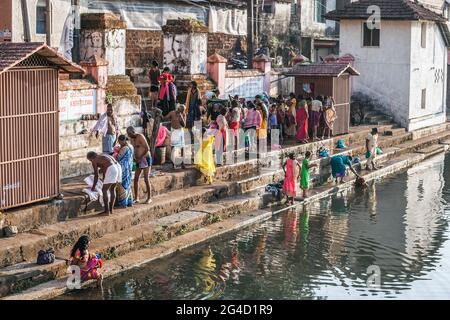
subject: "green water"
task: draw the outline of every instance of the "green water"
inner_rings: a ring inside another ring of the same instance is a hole
[[[450,209],[450,157],[441,155],[392,178],[376,182],[364,193],[342,193],[301,208],[278,215],[269,220],[175,255],[105,281],[103,289],[88,289],[73,291],[59,299],[378,299],[382,298],[421,299],[450,299],[450,233],[448,225]],[[380,273],[371,273],[379,268]]]

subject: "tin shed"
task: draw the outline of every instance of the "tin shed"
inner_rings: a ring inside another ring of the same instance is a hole
[[[359,72],[349,64],[344,63],[335,62],[331,63],[296,64],[286,75],[295,77],[295,85],[296,95],[309,93],[315,96],[321,95],[334,97],[337,115],[337,119],[334,124],[333,134],[344,134],[349,132],[350,118],[350,100],[351,96],[350,77],[359,75]]]
[[[59,72],[72,73],[85,73],[81,67],[69,61],[60,55],[53,49],[42,43],[0,43],[0,145],[2,149],[0,153],[0,209],[6,209],[58,196],[60,183],[59,172],[59,116],[58,93]]]

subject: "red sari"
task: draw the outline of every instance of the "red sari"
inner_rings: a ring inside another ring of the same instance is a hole
[[[297,131],[296,136],[296,140],[298,141],[302,141],[308,139],[308,114],[305,108],[303,107],[299,107],[296,112]]]
[[[286,163],[286,173],[283,188],[284,193],[289,197],[296,197],[298,188],[297,185],[298,175],[299,177],[298,163],[296,160],[288,159]]]

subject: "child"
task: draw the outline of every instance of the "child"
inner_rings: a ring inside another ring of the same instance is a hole
[[[97,285],[101,286],[102,281],[103,277],[98,269],[102,268],[102,259],[95,254],[89,253],[88,249],[90,244],[90,238],[86,235],[82,235],[79,239],[74,246],[71,251],[70,257],[68,261],[68,265],[76,265],[80,268],[81,276],[81,281],[86,281],[94,279],[97,280]]]
[[[283,170],[285,174],[285,178],[283,186],[283,190],[289,201],[292,205],[294,203],[294,199],[297,194],[297,180],[301,169],[300,165],[296,159],[294,153],[290,153],[288,156],[289,158],[283,166]]]
[[[302,163],[300,186],[303,191],[303,199],[307,199],[307,189],[308,191],[310,184],[309,186],[310,174],[309,169],[317,166],[317,164],[310,164],[311,152],[307,151],[305,155],[305,158]]]

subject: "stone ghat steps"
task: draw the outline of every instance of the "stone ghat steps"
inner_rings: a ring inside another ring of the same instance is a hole
[[[134,234],[128,233],[108,236],[93,241],[91,247],[103,253],[106,260],[112,258],[105,263],[103,274],[107,277],[144,264],[206,240],[271,217],[278,212],[289,209],[285,208],[274,212],[272,210],[252,209],[257,206],[258,199],[235,197],[236,198],[217,202],[219,206],[210,203],[207,208],[200,206],[172,216],[159,219],[144,226],[136,226],[137,230]],[[4,281],[4,289],[13,282],[12,293],[17,292],[38,280],[43,283],[18,294],[6,298],[9,299],[42,299],[54,297],[67,291],[64,273],[66,268],[64,259],[60,259],[53,265],[36,267],[31,265],[23,264],[3,269],[3,273],[9,281]],[[441,145],[423,148],[418,146],[427,141],[418,141],[417,153],[405,153],[391,159],[383,161],[385,166],[377,172],[361,171],[361,175],[368,181],[395,173],[435,154],[439,149],[439,153],[449,148],[449,143],[442,140],[445,145]],[[304,203],[319,199],[340,191],[352,188],[354,182],[349,179],[347,183],[336,185],[332,182],[312,189],[309,197]],[[243,206],[249,210],[239,211],[230,208]],[[214,217],[220,216],[228,218],[223,221]],[[91,281],[83,284],[84,287],[91,285]],[[118,247],[114,250],[110,250],[112,244]]]
[[[244,194],[258,186],[264,186],[272,181],[274,177],[270,175],[265,175],[232,182],[217,182],[213,185],[196,186],[190,187],[188,192],[184,189],[172,191],[155,197],[151,205],[137,205],[132,208],[115,211],[115,214],[109,217],[99,217],[91,214],[61,222],[42,226],[27,232],[23,232],[12,238],[0,238],[0,268],[25,261],[32,261],[36,258],[36,254],[39,250],[50,247],[57,249],[73,243],[83,234],[88,234],[95,239],[110,233],[114,233],[144,222],[156,219],[186,210],[200,204],[217,201],[232,196]]]
[[[9,210],[4,213],[9,221],[14,225],[18,226],[20,232],[26,232],[44,225],[51,224],[86,215],[102,208],[98,205],[92,204],[86,209],[86,198],[80,191],[86,187],[83,181],[84,176],[62,181],[62,191],[65,200],[53,200]],[[362,146],[365,138],[371,127],[365,127],[353,128],[349,134],[322,141],[301,145],[292,142],[281,150],[270,151],[264,159],[255,159],[242,162],[217,168],[215,180],[234,181],[244,178],[258,175],[261,167],[270,168],[281,165],[281,154],[285,157],[291,152],[302,156],[309,149],[314,155],[318,148],[323,145],[331,149],[339,139],[344,139],[347,144],[358,143]],[[157,176],[150,179],[152,186],[152,195],[163,194],[167,192],[202,184],[201,174],[195,168],[177,172],[164,172],[164,176]],[[390,130],[393,126],[380,126],[379,131]],[[141,190],[146,190],[142,178],[140,184]],[[162,168],[154,166],[155,171]],[[141,192],[141,199],[146,196]],[[335,152],[342,152],[342,149]]]
[[[195,206],[188,210],[140,224],[124,230],[108,234],[91,242],[91,246],[97,252],[102,254],[104,261],[109,260],[139,249],[160,243],[200,228],[249,211],[253,211],[268,204],[271,199],[258,195],[238,196],[220,200],[212,204],[204,204]],[[0,270],[0,296],[16,293],[40,283],[64,276],[67,268],[66,260],[70,253],[71,244],[56,251],[57,260],[53,264],[40,266],[33,263],[20,263]]]

